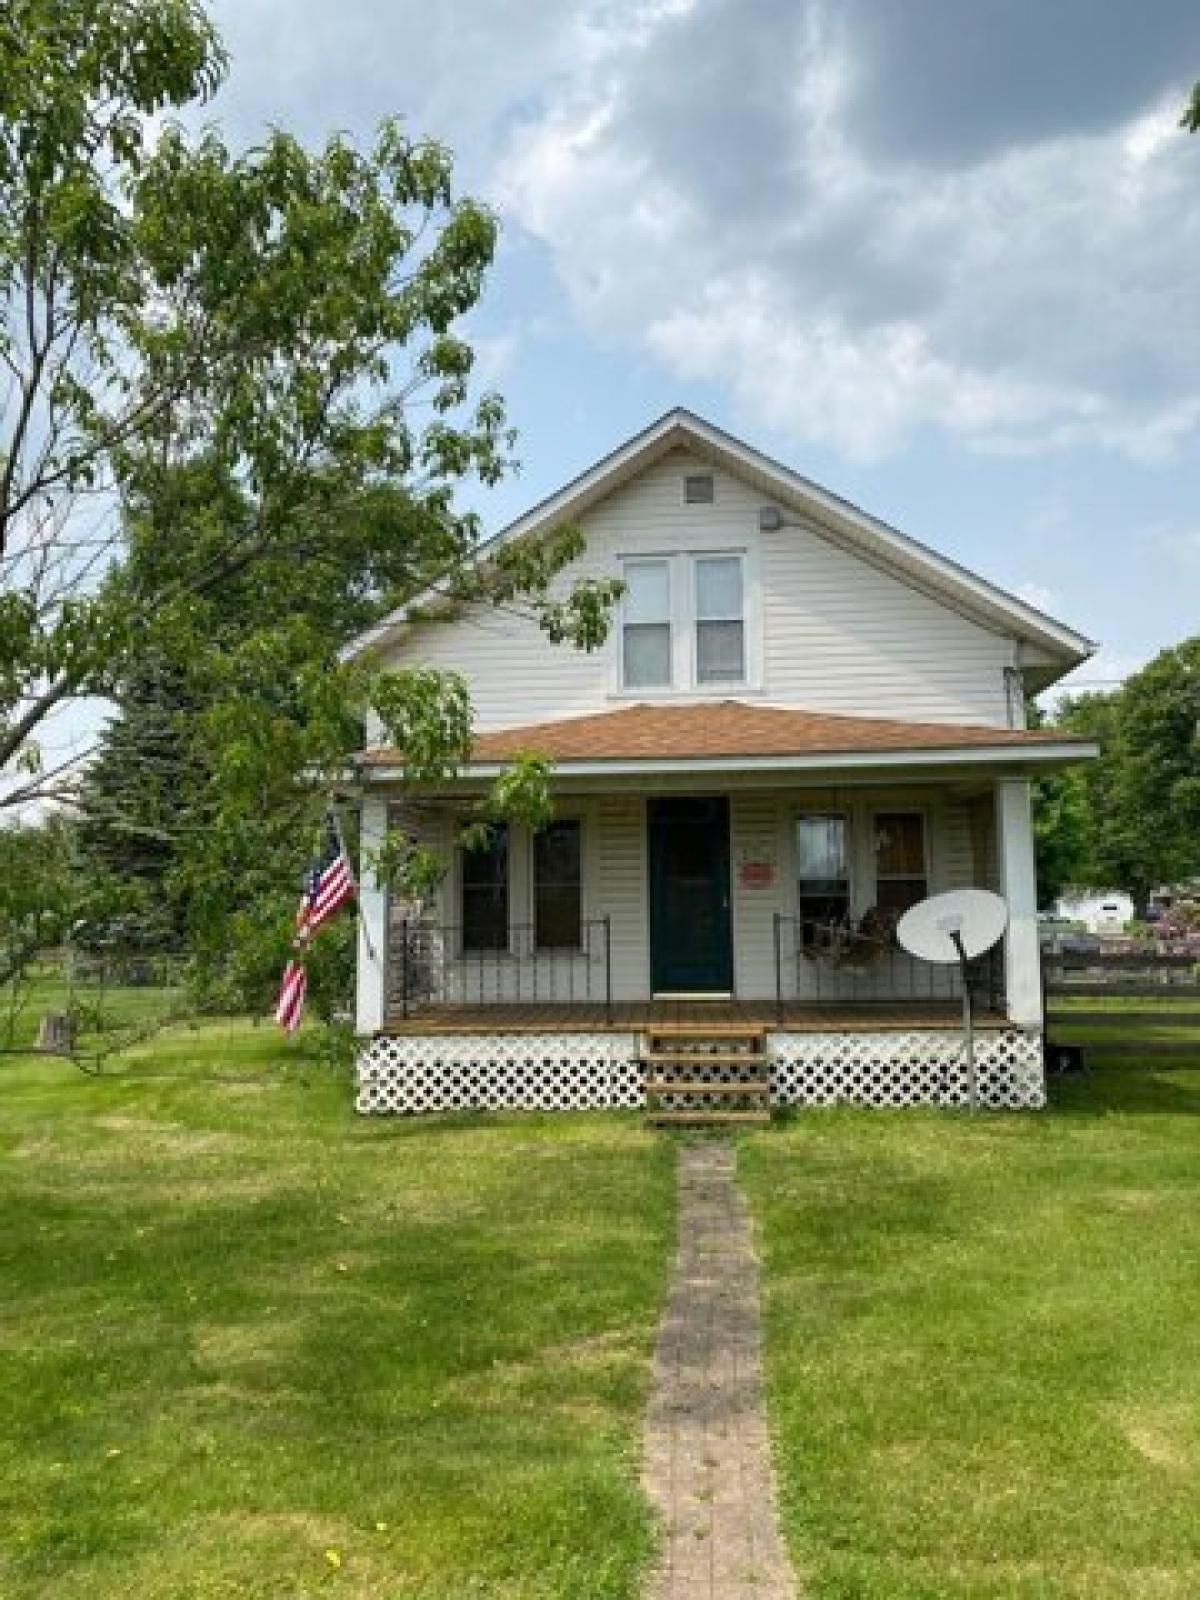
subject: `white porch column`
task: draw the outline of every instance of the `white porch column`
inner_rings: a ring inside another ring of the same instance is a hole
[[[371,868],[370,860],[383,843],[387,825],[387,803],[385,798],[367,793],[363,799],[360,824],[359,903],[356,1004],[356,1031],[360,1036],[373,1034],[383,1027],[385,1013],[385,974],[387,927],[387,892]]]
[[[1041,1028],[1043,1019],[1038,931],[1036,878],[1029,783],[1024,780],[999,780],[996,785],[996,826],[1000,891],[1009,905],[1009,924],[1006,939],[1006,983],[1009,1020],[1020,1026]]]

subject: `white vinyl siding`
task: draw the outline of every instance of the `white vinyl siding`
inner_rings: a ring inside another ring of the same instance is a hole
[[[1013,644],[840,547],[811,525],[758,532],[762,493],[732,476],[715,471],[716,494],[713,506],[687,506],[680,491],[681,478],[689,471],[708,471],[708,463],[676,450],[578,518],[588,542],[584,554],[557,580],[560,592],[576,577],[620,576],[622,560],[670,558],[681,565],[697,555],[745,555],[745,635],[747,686],[693,685],[689,628],[675,643],[675,698],[757,696],[769,703],[844,714],[1008,725],[1004,670],[1013,660]],[[654,692],[621,688],[619,616],[609,645],[591,654],[551,644],[532,619],[483,608],[451,621],[425,623],[405,637],[391,653],[396,664],[418,663],[462,671],[471,692],[478,727],[486,729],[607,710]]]
[[[732,794],[730,808],[732,903],[735,991],[741,998],[771,998],[774,994],[774,913],[785,905],[780,890],[780,833],[784,798],[778,793],[751,792]],[[744,881],[742,868],[749,862],[770,865],[773,880],[768,887],[750,887]]]
[[[645,800],[640,794],[629,793],[604,797],[596,802],[595,821],[589,832],[596,843],[591,858],[595,872],[595,914],[611,918],[613,986],[615,999],[636,1001],[650,998],[647,869],[645,838]]]

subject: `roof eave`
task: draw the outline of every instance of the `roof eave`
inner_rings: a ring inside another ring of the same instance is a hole
[[[1098,757],[1099,745],[1091,741],[1041,741],[1027,745],[955,746],[934,749],[917,747],[883,751],[820,752],[790,755],[562,759],[551,761],[552,778],[597,777],[620,778],[685,774],[709,775],[757,773],[886,772],[911,769],[938,771],[981,768],[1032,769],[1038,773]],[[510,763],[504,759],[465,763],[454,781],[465,783],[491,780],[505,771]],[[394,782],[404,778],[403,764],[366,763],[359,769],[366,782]]]
[[[792,510],[821,509],[833,535],[841,531],[851,543],[866,546],[858,553],[870,555],[919,586],[922,580],[943,599],[975,613],[981,621],[1032,641],[1061,656],[1063,667],[1049,682],[1078,666],[1095,652],[1097,643],[926,545],[682,407],[673,408],[483,543],[476,554],[483,561],[495,547],[529,536],[581,512],[655,457],[680,444],[698,445],[734,469],[753,473],[764,495],[802,503]],[[421,594],[395,610],[342,649],[338,659],[352,660],[390,641],[425,598]]]

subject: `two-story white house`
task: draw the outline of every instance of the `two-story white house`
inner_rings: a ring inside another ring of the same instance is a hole
[[[1008,901],[1006,940],[976,971],[982,1094],[993,1105],[1042,1104],[1042,1015],[1029,780],[1096,752],[1091,744],[1025,728],[1024,695],[1050,685],[1093,651],[1088,639],[686,411],[673,410],[498,534],[490,549],[573,522],[585,532],[585,551],[560,577],[618,576],[626,587],[607,647],[591,653],[552,644],[534,621],[484,607],[441,622],[397,612],[348,648],[396,664],[454,668],[468,680],[478,732],[471,762],[439,793],[405,785],[401,752],[369,746],[357,765],[366,846],[393,821],[444,847],[453,864],[431,904],[395,904],[364,871],[357,999],[360,1110],[467,1107],[658,1104],[679,1111],[720,1103],[745,1116],[773,1102],[958,1102],[964,1093],[957,972],[914,961],[894,941],[896,918],[918,899],[953,887],[991,887]],[[456,847],[458,820],[511,757],[536,751],[552,761],[556,819],[537,836],[498,826],[483,850]]]

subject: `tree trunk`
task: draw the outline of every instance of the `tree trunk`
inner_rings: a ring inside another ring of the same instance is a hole
[[[59,1012],[50,1012],[42,1016],[37,1039],[37,1048],[40,1052],[63,1055],[70,1054],[74,1047],[76,1036],[76,1019],[71,1013]]]

